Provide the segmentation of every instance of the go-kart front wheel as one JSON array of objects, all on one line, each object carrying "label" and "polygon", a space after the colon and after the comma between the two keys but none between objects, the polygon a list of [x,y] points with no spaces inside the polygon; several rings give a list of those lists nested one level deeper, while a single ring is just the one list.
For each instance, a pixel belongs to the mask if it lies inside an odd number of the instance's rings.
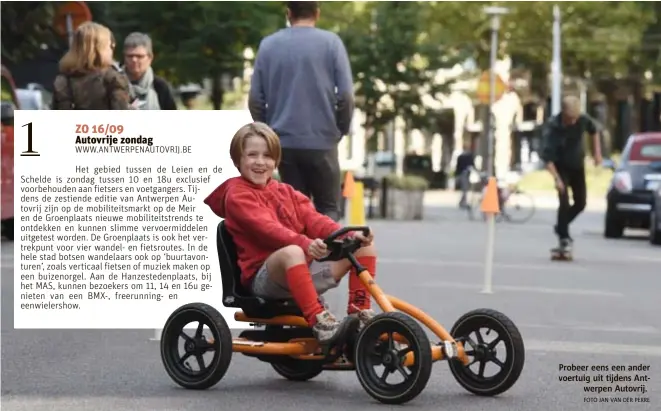
[{"label": "go-kart front wheel", "polygon": [[[207,304],[199,303],[192,303],[181,307],[171,314],[164,327],[161,338],[161,357],[167,373],[176,383],[185,388],[198,390],[210,388],[222,379],[229,367],[232,356],[232,338],[231,331],[225,320],[217,310]],[[192,323],[198,323],[194,329],[186,327]]]},{"label": "go-kart front wheel", "polygon": [[[473,394],[484,396],[493,396],[503,393],[513,386],[518,379],[523,369],[525,357],[525,350],[522,338],[519,331],[513,322],[506,315],[491,309],[477,309],[467,313],[458,319],[451,330],[451,334],[456,341],[463,343],[465,351],[471,361],[468,365],[464,365],[460,360],[456,359],[449,361],[450,370],[460,385]],[[489,375],[487,365],[494,364],[492,368],[494,372]],[[483,329],[487,332],[482,335]],[[504,354],[501,359],[500,353]]]},{"label": "go-kart front wheel", "polygon": [[[368,394],[382,403],[391,404],[400,404],[410,401],[422,392],[430,378],[432,366],[432,357],[430,341],[421,326],[412,318],[401,312],[388,312],[377,315],[368,322],[360,333],[356,342],[355,355],[356,370],[359,381]],[[415,362],[409,366],[402,365],[408,352],[412,354]],[[386,382],[391,377],[401,382],[390,383]],[[395,341],[394,334],[398,335],[398,341]],[[377,371],[375,367],[383,367]]]}]

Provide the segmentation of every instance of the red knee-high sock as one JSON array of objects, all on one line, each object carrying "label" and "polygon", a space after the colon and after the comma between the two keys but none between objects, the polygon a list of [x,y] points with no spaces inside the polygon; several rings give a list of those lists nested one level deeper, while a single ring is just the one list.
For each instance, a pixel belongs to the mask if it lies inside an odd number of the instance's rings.
[{"label": "red knee-high sock", "polygon": [[319,301],[318,295],[313,283],[309,269],[306,264],[300,264],[289,268],[286,273],[287,282],[291,294],[294,300],[302,312],[310,327],[316,325],[316,315],[324,311],[324,308]]},{"label": "red knee-high sock", "polygon": [[[349,284],[349,299],[347,312],[350,314],[362,310],[371,308],[371,298],[366,288],[361,281],[356,272],[355,268],[352,268],[350,273]],[[368,270],[374,278],[376,274],[376,256],[363,256],[357,257],[357,261]]]}]

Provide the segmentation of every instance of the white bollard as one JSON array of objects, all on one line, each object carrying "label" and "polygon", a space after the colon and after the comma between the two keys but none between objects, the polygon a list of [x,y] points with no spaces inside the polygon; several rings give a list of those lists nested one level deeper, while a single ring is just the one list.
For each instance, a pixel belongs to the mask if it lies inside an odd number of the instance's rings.
[{"label": "white bollard", "polygon": [[488,232],[486,248],[485,266],[484,279],[484,283],[482,293],[487,294],[492,294],[492,282],[493,260],[494,256],[495,234],[495,213],[489,213],[488,218]]},{"label": "white bollard", "polygon": [[155,329],[154,332],[154,336],[149,339],[151,341],[161,341],[162,331],[161,329]]}]

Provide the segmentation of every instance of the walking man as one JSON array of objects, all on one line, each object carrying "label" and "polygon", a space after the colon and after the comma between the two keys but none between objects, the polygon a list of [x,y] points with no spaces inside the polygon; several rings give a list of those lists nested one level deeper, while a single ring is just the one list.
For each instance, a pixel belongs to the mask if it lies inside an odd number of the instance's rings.
[{"label": "walking man", "polygon": [[[569,226],[578,215],[585,209],[587,196],[585,165],[584,133],[588,133],[592,139],[594,151],[593,155],[595,166],[600,165],[602,161],[600,135],[598,127],[595,121],[581,112],[580,102],[576,97],[568,96],[562,100],[562,112],[549,120],[545,128],[542,158],[546,162],[546,167],[554,179],[559,198],[559,206],[557,214],[557,220],[554,230],[559,239],[560,245],[559,251],[570,251],[573,241],[569,232]],[[569,204],[568,188],[572,189],[573,205]]]},{"label": "walking man", "polygon": [[282,147],[282,159],[278,171],[283,181],[312,199],[318,211],[337,221],[341,218],[339,209],[341,180],[338,152],[338,144],[343,136],[349,133],[354,107],[352,74],[347,52],[342,41],[336,34],[315,27],[320,15],[319,2],[293,1],[287,3],[287,15],[290,26],[268,36],[261,41],[256,57],[249,98],[249,107],[253,120],[266,123],[278,133]]}]

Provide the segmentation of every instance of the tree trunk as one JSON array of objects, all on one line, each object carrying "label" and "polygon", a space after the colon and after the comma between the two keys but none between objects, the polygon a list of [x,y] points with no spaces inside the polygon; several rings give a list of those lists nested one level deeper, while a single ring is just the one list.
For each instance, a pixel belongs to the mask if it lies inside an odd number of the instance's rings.
[{"label": "tree trunk", "polygon": [[211,96],[212,106],[214,110],[221,110],[222,108],[223,98],[224,92],[222,87],[221,78],[219,73],[215,73],[212,77],[212,85]]},{"label": "tree trunk", "polygon": [[644,86],[641,80],[642,74],[637,70],[633,70],[631,78],[630,85],[632,92],[632,96],[633,102],[631,119],[632,123],[631,132],[635,133],[639,132],[641,127],[642,113],[643,88]]},{"label": "tree trunk", "polygon": [[616,151],[620,151],[621,149],[619,138],[616,134],[617,108],[617,91],[618,87],[614,79],[609,79],[607,80],[601,80],[596,83],[597,90],[605,96],[607,124],[603,125],[608,131],[610,137],[608,143],[608,152]]}]

